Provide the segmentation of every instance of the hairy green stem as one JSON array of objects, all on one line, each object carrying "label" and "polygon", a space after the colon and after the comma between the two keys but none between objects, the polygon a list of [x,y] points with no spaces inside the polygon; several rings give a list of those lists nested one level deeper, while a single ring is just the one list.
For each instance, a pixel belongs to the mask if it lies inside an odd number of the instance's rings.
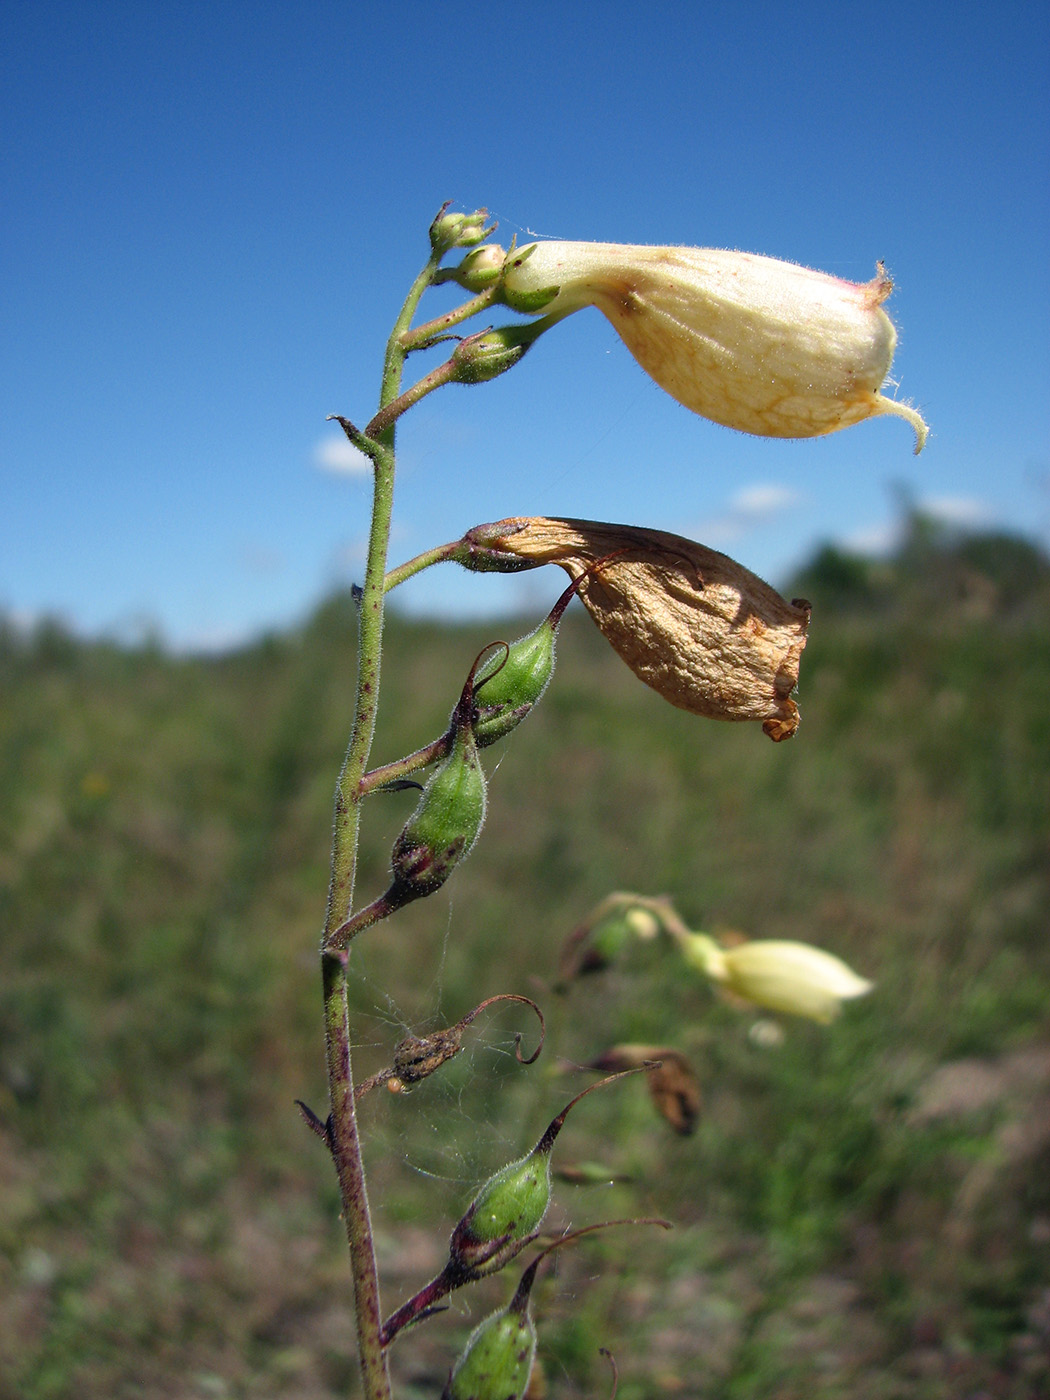
[{"label": "hairy green stem", "polygon": [[[369,434],[374,473],[373,507],[367,561],[360,603],[356,697],[352,733],[336,790],[330,879],[323,944],[348,920],[352,904],[357,859],[361,788],[375,731],[382,650],[384,589],[395,476],[394,422],[393,418]],[[390,1400],[391,1390],[381,1331],[382,1321],[376,1263],[362,1154],[355,1109],[347,983],[349,953],[321,951],[327,1067],[331,1115],[331,1150],[339,1181],[353,1279],[359,1354],[365,1400]],[[437,271],[439,255],[433,254],[411,288],[388,341],[383,370],[379,416],[398,398],[406,353],[399,340],[409,328],[422,295]]]},{"label": "hairy green stem", "polygon": [[390,784],[404,779],[411,773],[418,771],[447,756],[451,751],[454,739],[454,731],[448,731],[443,735],[403,758],[369,771],[362,777],[359,789],[361,796],[377,791]]},{"label": "hairy green stem", "polygon": [[402,564],[388,571],[385,580],[385,590],[389,591],[428,567],[456,558],[463,548],[463,540],[456,540],[423,552]]},{"label": "hairy green stem", "polygon": [[450,359],[427,374],[406,391],[384,404],[366,427],[365,434],[369,439],[382,438],[391,432],[396,421],[401,415],[435,389],[454,381],[459,368]]},{"label": "hairy green stem", "polygon": [[493,305],[496,301],[495,288],[484,291],[447,314],[444,315],[404,333],[401,337],[402,346],[407,353],[426,348],[443,338],[451,327],[459,324]]},{"label": "hairy green stem", "polygon": [[326,938],[323,950],[326,953],[339,955],[348,949],[350,942],[360,933],[395,912],[406,902],[403,897],[398,899],[396,891],[388,891],[385,895],[381,896],[349,918],[341,925],[337,926]]}]

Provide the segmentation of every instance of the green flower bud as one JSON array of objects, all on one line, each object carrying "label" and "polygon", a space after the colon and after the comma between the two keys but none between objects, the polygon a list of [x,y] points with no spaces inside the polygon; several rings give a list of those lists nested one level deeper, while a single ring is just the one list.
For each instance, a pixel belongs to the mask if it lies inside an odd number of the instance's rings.
[{"label": "green flower bud", "polygon": [[488,244],[475,249],[464,258],[455,269],[449,269],[447,273],[448,280],[454,281],[463,288],[476,293],[484,290],[497,280],[502,272],[506,255],[504,249],[498,245]]},{"label": "green flower bud", "polygon": [[414,812],[394,844],[391,860],[393,884],[387,898],[396,906],[437,891],[473,847],[484,820],[486,805],[486,784],[471,726],[474,703],[474,672],[473,668],[452,717],[453,742],[450,754],[428,780]]},{"label": "green flower bud", "polygon": [[480,1323],[468,1340],[450,1375],[440,1400],[500,1400],[520,1400],[528,1385],[533,1366],[537,1341],[536,1332],[528,1307],[516,1312],[513,1302],[507,1309],[494,1313]]},{"label": "green flower bud", "polygon": [[464,338],[457,347],[451,358],[453,371],[451,382],[469,384],[488,382],[510,369],[523,357],[537,335],[533,326],[514,325],[492,329]]},{"label": "green flower bud", "polygon": [[579,584],[578,578],[564,591],[549,614],[534,631],[508,645],[505,656],[494,656],[481,667],[475,687],[474,737],[480,749],[508,735],[529,713],[545,692],[554,670],[556,633],[562,617]]},{"label": "green flower bud", "polygon": [[557,297],[561,289],[559,277],[553,277],[547,285],[538,285],[543,279],[530,278],[527,272],[523,274],[519,271],[529,264],[540,244],[532,244],[520,250],[512,249],[509,263],[505,263],[508,274],[502,290],[502,299],[507,306],[522,314],[535,314],[542,310]]},{"label": "green flower bud", "polygon": [[483,209],[470,214],[447,214],[448,201],[441,209],[431,225],[430,232],[431,245],[436,253],[442,254],[456,247],[468,247],[480,243],[495,228],[486,228],[488,216],[487,211]]}]

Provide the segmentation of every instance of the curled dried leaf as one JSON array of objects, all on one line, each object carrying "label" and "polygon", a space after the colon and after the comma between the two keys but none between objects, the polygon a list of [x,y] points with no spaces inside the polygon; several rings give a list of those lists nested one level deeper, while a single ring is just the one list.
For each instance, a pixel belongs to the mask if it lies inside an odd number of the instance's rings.
[{"label": "curled dried leaf", "polygon": [[492,548],[535,565],[556,563],[579,582],[579,595],[600,630],[635,674],[675,706],[707,717],[732,721],[759,720],[775,742],[793,736],[800,717],[791,693],[797,683],[800,657],[805,644],[811,606],[802,599],[789,603],[756,576],[725,555],[683,537],[644,528],[572,519],[516,518],[500,522],[502,533],[493,534],[494,526],[483,527]]},{"label": "curled dried leaf", "polygon": [[530,998],[518,994],[502,993],[485,999],[457,1023],[437,1030],[422,1038],[409,1034],[398,1043],[393,1053],[393,1065],[368,1078],[355,1088],[355,1096],[359,1097],[382,1085],[396,1093],[429,1077],[461,1051],[464,1032],[482,1012],[493,1005],[507,1000],[529,1006],[538,1019],[540,1035],[536,1049],[527,1057],[521,1053],[521,1032],[515,1033],[515,1057],[519,1063],[527,1065],[534,1063],[542,1049],[545,1033],[544,1017],[538,1005]]}]

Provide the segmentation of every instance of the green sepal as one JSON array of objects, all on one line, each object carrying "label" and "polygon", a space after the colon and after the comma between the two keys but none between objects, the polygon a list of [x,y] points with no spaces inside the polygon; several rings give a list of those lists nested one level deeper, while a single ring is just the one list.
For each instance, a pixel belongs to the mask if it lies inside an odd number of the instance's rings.
[{"label": "green sepal", "polygon": [[558,294],[560,290],[560,284],[526,293],[518,292],[508,292],[505,288],[501,288],[500,297],[504,304],[513,310],[522,314],[535,314],[544,309]]}]

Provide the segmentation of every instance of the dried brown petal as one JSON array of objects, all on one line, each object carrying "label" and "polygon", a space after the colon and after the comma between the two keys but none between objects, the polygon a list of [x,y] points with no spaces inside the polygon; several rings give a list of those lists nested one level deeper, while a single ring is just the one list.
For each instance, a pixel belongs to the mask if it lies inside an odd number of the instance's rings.
[{"label": "dried brown petal", "polygon": [[695,1130],[701,1109],[701,1095],[698,1078],[686,1057],[674,1049],[634,1044],[624,1044],[612,1047],[592,1062],[589,1067],[608,1073],[646,1066],[648,1087],[656,1110],[679,1135],[688,1136]]},{"label": "dried brown petal", "polygon": [[677,707],[715,719],[763,721],[763,730],[776,742],[794,735],[800,718],[791,692],[797,683],[800,655],[805,643],[811,607],[803,599],[788,603],[764,582],[730,558],[690,540],[658,530],[571,519],[517,518],[500,522],[505,532],[492,538],[498,551],[535,564],[557,563],[575,580],[598,561],[604,561],[580,582],[579,595],[601,631],[635,674]]}]

